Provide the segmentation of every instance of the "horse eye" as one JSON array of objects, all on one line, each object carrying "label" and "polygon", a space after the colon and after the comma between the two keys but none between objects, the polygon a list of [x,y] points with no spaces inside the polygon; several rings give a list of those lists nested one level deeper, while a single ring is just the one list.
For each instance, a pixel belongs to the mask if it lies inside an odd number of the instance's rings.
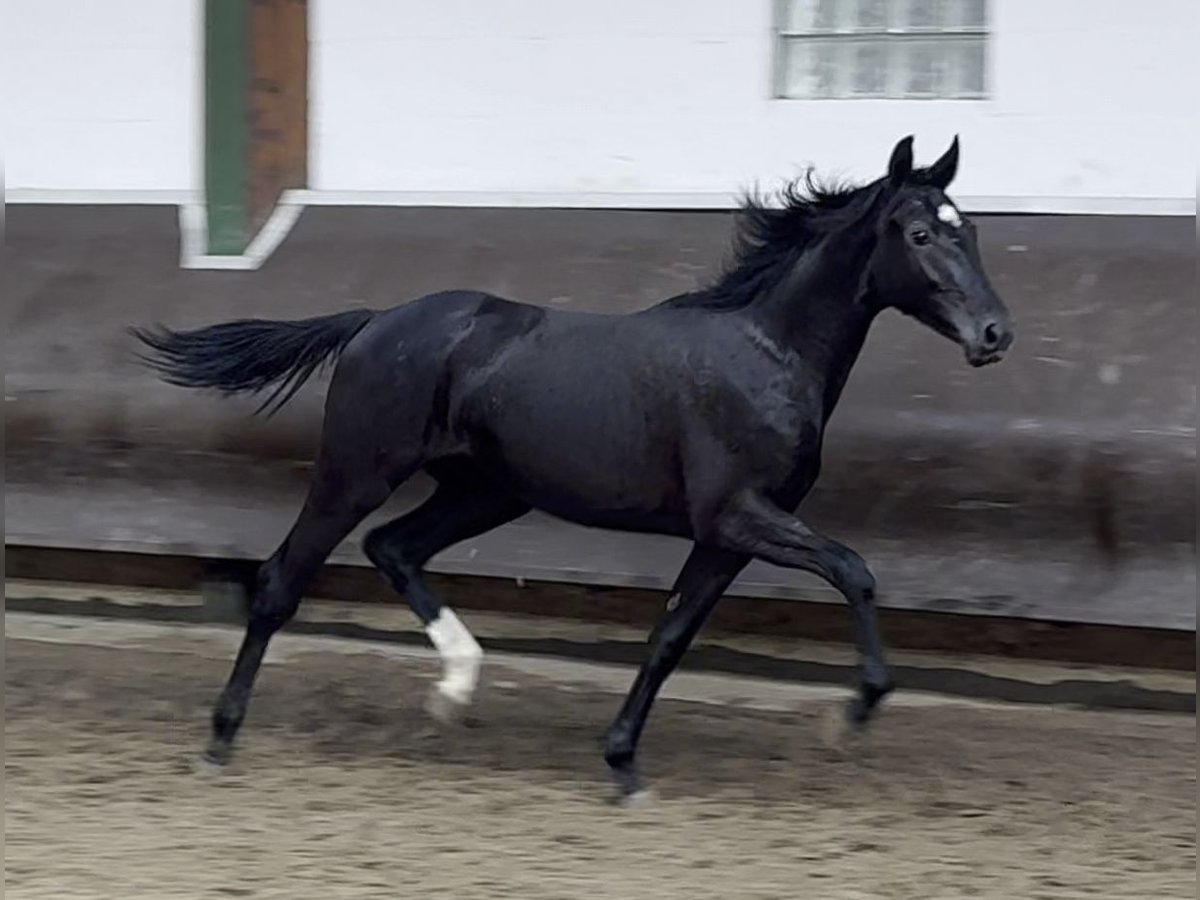
[{"label": "horse eye", "polygon": [[927,246],[931,241],[931,237],[929,232],[923,229],[919,229],[911,232],[911,239],[914,244],[918,246]]}]

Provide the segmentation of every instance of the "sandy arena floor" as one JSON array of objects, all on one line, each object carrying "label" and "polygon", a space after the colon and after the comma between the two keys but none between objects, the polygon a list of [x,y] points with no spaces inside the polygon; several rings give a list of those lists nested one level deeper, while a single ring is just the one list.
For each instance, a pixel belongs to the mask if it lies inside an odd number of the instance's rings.
[{"label": "sandy arena floor", "polygon": [[669,898],[875,900],[1124,898],[1142,900],[1196,897],[1195,719],[1187,716],[1117,714],[896,700],[859,754],[836,758],[818,740],[828,694],[715,677],[699,682],[691,700],[668,700],[657,706],[643,745],[644,767],[660,796],[648,809],[613,808],[597,742],[630,675],[586,666],[491,664],[474,726],[433,733],[419,703],[436,668],[425,656],[373,655],[318,640],[281,651],[264,671],[234,766],[219,775],[194,770],[211,700],[225,677],[233,635],[199,639],[204,629],[164,628],[161,639],[113,643],[83,627],[54,639],[55,626],[9,615],[6,643],[5,890],[8,900],[91,898],[499,898],[521,900]]}]

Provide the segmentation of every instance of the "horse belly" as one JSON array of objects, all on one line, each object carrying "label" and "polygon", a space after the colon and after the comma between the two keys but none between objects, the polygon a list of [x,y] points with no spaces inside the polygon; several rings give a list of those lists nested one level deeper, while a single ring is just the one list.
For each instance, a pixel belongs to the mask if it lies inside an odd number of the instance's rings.
[{"label": "horse belly", "polygon": [[537,508],[567,520],[600,527],[679,533],[687,527],[687,512],[677,454],[665,427],[647,421],[627,394],[614,405],[584,389],[568,403],[541,394],[534,403],[527,396],[517,403],[496,403],[485,427],[474,429],[470,441],[472,456],[510,491]]},{"label": "horse belly", "polygon": [[667,461],[618,442],[606,441],[598,434],[591,441],[578,434],[568,437],[561,435],[538,441],[531,441],[524,435],[502,439],[492,453],[484,453],[484,465],[501,474],[508,488],[535,507],[566,519],[586,524],[633,528],[640,522],[683,516],[685,509],[677,475]]}]

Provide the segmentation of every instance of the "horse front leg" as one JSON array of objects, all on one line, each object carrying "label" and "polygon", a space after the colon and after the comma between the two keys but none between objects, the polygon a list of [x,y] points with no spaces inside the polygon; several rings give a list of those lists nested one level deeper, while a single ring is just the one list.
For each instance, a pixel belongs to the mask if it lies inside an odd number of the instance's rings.
[{"label": "horse front leg", "polygon": [[861,557],[848,547],[814,532],[798,518],[752,492],[729,504],[715,524],[718,544],[734,552],[741,552],[783,567],[809,571],[822,577],[843,595],[850,607],[861,670],[860,689],[847,707],[847,719],[852,726],[861,728],[869,721],[884,697],[894,689],[894,682],[885,660],[875,599],[875,580]]},{"label": "horse front leg", "polygon": [[665,613],[651,634],[651,653],[641,667],[626,700],[606,736],[605,757],[618,787],[619,799],[626,803],[635,801],[644,792],[635,761],[636,749],[650,709],[661,686],[676,667],[724,591],[749,561],[750,557],[714,548],[695,545],[686,561],[670,593]]}]

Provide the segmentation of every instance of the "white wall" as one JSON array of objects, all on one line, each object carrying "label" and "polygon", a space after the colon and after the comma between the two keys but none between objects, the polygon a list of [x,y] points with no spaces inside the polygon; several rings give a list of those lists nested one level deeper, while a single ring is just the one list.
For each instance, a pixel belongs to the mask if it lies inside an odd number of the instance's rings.
[{"label": "white wall", "polygon": [[182,195],[197,186],[200,161],[199,70],[202,38],[199,0],[3,0],[0,27],[3,34],[4,156],[6,191],[94,192],[101,197],[116,193]]},{"label": "white wall", "polygon": [[[956,131],[964,138],[964,160],[956,196],[972,208],[1117,212],[1194,211],[1198,142],[1192,95],[1198,76],[1194,40],[1200,3],[1188,0],[993,0],[992,99],[984,102],[771,100],[771,0],[437,0],[312,0],[312,202],[544,203],[633,205],[726,205],[734,191],[755,181],[769,186],[811,161],[825,171],[869,179],[878,173],[895,138],[916,132],[918,156],[930,160]],[[2,0],[5,189],[29,196],[44,190],[176,198],[201,184],[201,0]]]},{"label": "white wall", "polygon": [[771,0],[610,0],[594,3],[535,0],[313,0],[312,179],[327,203],[368,199],[386,202],[578,203],[723,205],[740,185],[775,182],[811,160],[824,170],[867,179],[880,173],[891,145],[901,135],[916,132],[918,156],[930,160],[957,131],[963,138],[963,163],[956,196],[975,208],[1078,211],[1194,211],[1197,126],[1193,110],[1197,0],[992,0],[992,99],[985,101],[783,101],[771,99]]}]

